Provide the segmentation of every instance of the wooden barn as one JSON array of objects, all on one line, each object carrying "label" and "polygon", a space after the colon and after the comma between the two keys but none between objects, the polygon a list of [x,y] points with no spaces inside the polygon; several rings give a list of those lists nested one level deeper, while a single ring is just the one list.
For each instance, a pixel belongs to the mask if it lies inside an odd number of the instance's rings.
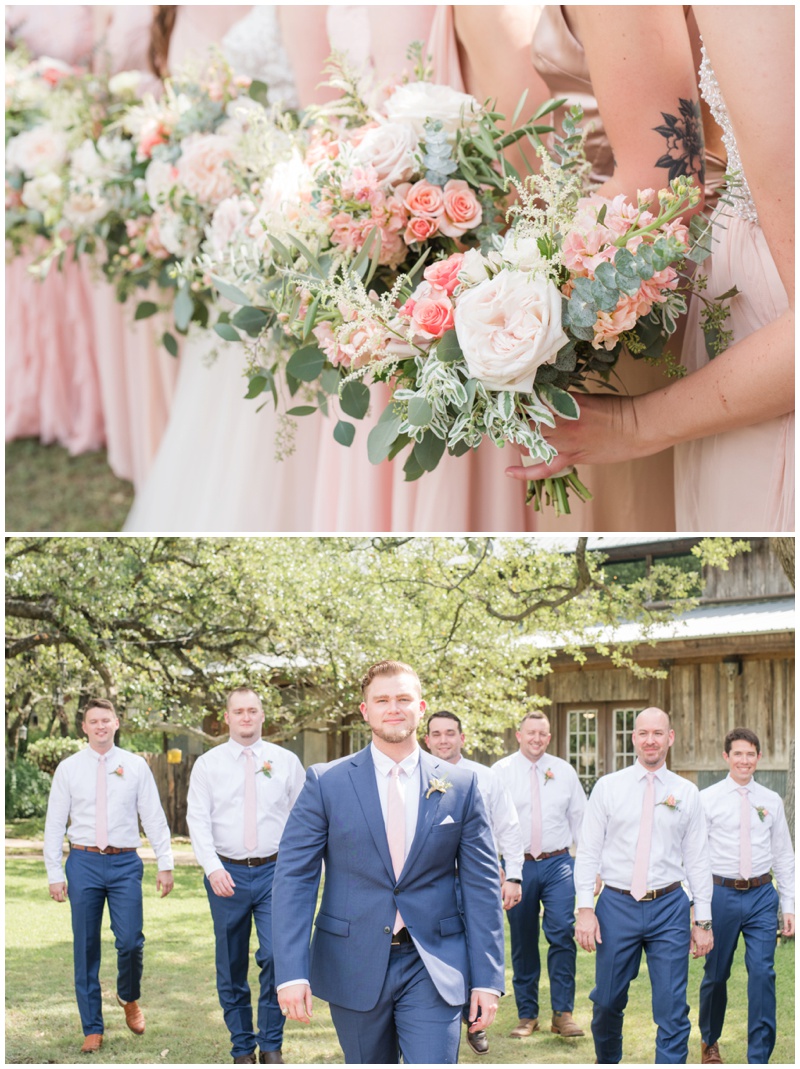
[{"label": "wooden barn", "polygon": [[[703,576],[701,605],[674,623],[659,629],[656,644],[636,647],[637,662],[665,670],[664,678],[639,678],[588,649],[586,662],[580,666],[564,653],[555,655],[552,674],[531,684],[531,691],[550,699],[551,751],[574,765],[588,792],[598,777],[632,763],[631,731],[636,713],[648,705],[669,710],[676,735],[668,764],[702,788],[725,776],[727,769],[721,757],[725,732],[736,726],[750,727],[761,738],[763,757],[757,774],[760,781],[784,795],[795,725],[794,690],[794,593],[766,538],[750,539],[752,551],[734,559],[727,573],[710,568]],[[590,548],[602,548],[609,556],[609,570],[647,568],[658,558],[694,560],[689,552],[697,540],[672,538],[642,540],[605,538],[590,540]],[[509,752],[516,747],[513,731],[507,737]]]}]

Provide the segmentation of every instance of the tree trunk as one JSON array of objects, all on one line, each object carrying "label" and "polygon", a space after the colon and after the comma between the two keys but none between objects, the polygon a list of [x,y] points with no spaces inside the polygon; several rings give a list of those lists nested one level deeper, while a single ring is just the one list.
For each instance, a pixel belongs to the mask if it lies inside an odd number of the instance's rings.
[{"label": "tree trunk", "polygon": [[793,538],[783,537],[770,538],[770,544],[778,559],[787,577],[793,588],[795,587],[795,542]]}]

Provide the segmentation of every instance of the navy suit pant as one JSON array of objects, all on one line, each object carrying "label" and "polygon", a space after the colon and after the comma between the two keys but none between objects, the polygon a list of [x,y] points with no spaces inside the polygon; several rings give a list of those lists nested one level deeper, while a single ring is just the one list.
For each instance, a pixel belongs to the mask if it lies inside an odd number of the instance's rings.
[{"label": "navy suit pant", "polygon": [[401,1058],[405,1064],[456,1064],[458,1060],[461,1007],[448,1005],[439,994],[413,942],[392,948],[385,980],[375,1007],[368,1011],[356,1011],[330,1003],[330,1011],[347,1064],[397,1064]]},{"label": "navy suit pant", "polygon": [[525,861],[522,876],[522,897],[520,902],[506,913],[510,930],[514,993],[519,1018],[537,1018],[539,1014],[539,981],[541,970],[539,949],[540,911],[544,906],[543,927],[549,946],[547,958],[551,1004],[554,1012],[572,1012],[574,1008],[576,957],[574,935],[575,919],[574,858],[565,854],[540,861]]},{"label": "navy suit pant", "polygon": [[[233,1058],[253,1053],[257,1040],[260,1050],[272,1051],[281,1050],[284,1024],[276,993],[272,945],[272,888],[275,862],[252,868],[222,862],[235,884],[235,891],[232,897],[217,896],[212,890],[208,878],[204,878],[214,926],[216,945],[216,969],[218,996],[231,1037]],[[258,1032],[256,1037],[253,1030],[253,1016],[250,987],[247,979],[251,930],[254,921],[259,945],[255,957],[259,969]]]},{"label": "navy suit pant", "polygon": [[699,1024],[703,1041],[709,1044],[716,1043],[722,1034],[727,1002],[727,984],[740,933],[745,937],[745,962],[748,978],[748,1064],[767,1064],[774,1047],[776,1034],[776,1001],[774,959],[775,955],[779,896],[772,883],[744,891],[714,884],[712,906],[714,929],[714,947],[705,960],[704,975],[700,988]]},{"label": "navy suit pant", "polygon": [[71,849],[65,864],[74,939],[74,973],[76,994],[84,1035],[104,1033],[99,973],[101,956],[101,931],[104,906],[107,900],[117,954],[117,995],[125,1002],[139,1000],[143,961],[143,921],[142,888],[143,862],[136,852],[106,855]]},{"label": "navy suit pant", "polygon": [[637,902],[631,896],[604,889],[597,902],[596,911],[602,942],[597,945],[595,986],[589,996],[594,1005],[592,1027],[598,1063],[617,1064],[622,1060],[622,1026],[630,983],[638,975],[643,949],[647,956],[647,965],[651,981],[653,1018],[657,1026],[655,1063],[681,1064],[687,1061],[690,1026],[686,997],[690,939],[690,903],[683,890],[679,888],[671,893],[650,901]]}]

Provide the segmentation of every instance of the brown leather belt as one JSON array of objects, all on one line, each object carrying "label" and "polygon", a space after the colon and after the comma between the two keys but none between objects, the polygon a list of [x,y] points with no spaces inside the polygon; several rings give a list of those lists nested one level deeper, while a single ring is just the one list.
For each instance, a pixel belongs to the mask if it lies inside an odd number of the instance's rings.
[{"label": "brown leather belt", "polygon": [[221,861],[231,864],[252,867],[259,867],[277,860],[278,854],[276,853],[268,857],[260,858],[233,859],[222,855],[218,855]]},{"label": "brown leather belt", "polygon": [[412,940],[407,928],[403,927],[392,935],[391,946],[398,946],[404,944],[411,943]]},{"label": "brown leather belt", "polygon": [[115,855],[128,852],[136,852],[137,848],[120,848],[109,846],[103,849],[93,846],[87,846],[71,843],[69,848],[71,849],[107,855]]},{"label": "brown leather belt", "polygon": [[743,891],[762,886],[772,882],[772,877],[770,872],[761,876],[745,879],[741,879],[725,878],[717,875],[713,875],[713,880],[714,884]]},{"label": "brown leather belt", "polygon": [[557,856],[567,854],[569,853],[569,848],[564,848],[550,852],[544,852],[535,857],[529,853],[524,853],[524,861],[539,861],[551,858]]},{"label": "brown leather belt", "polygon": [[[681,882],[677,881],[662,888],[647,891],[643,897],[637,901],[650,901],[658,898],[673,892],[681,887]],[[604,889],[625,895],[631,896],[631,891],[614,887],[604,884]]]}]

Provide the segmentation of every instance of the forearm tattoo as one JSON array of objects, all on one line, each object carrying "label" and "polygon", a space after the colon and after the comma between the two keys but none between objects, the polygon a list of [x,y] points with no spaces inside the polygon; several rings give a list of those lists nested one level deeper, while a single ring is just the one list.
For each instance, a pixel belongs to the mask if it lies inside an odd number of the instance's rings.
[{"label": "forearm tattoo", "polygon": [[681,175],[691,176],[696,175],[701,186],[704,182],[704,143],[702,122],[699,104],[692,100],[679,98],[679,116],[662,112],[665,123],[652,129],[667,140],[667,152],[658,159],[656,166],[668,170],[670,181]]}]

